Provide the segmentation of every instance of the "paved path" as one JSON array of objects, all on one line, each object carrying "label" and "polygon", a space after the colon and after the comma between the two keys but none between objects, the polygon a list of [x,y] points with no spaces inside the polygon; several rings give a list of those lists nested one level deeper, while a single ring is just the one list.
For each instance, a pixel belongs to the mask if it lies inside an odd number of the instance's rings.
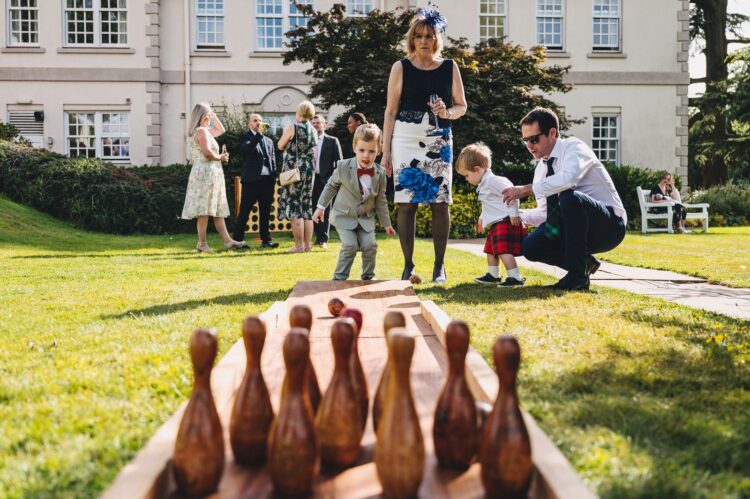
[{"label": "paved path", "polygon": [[[737,318],[750,320],[750,288],[733,288],[705,283],[704,279],[672,272],[624,266],[602,261],[601,267],[591,278],[592,284],[615,288],[656,297],[669,301]],[[483,257],[484,238],[471,240],[450,240],[449,247],[469,252]],[[565,274],[564,270],[541,263],[528,261],[521,257],[517,259],[520,266],[540,271],[559,278]]]}]

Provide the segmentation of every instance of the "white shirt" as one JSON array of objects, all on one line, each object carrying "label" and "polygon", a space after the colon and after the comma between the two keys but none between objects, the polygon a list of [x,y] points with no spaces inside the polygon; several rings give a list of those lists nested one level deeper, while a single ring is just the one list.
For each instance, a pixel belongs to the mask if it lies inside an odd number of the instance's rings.
[{"label": "white shirt", "polygon": [[627,224],[627,214],[610,176],[595,154],[584,142],[577,138],[572,137],[565,139],[558,139],[549,157],[554,159],[553,165],[554,175],[547,177],[547,163],[541,159],[536,166],[532,187],[537,203],[536,209],[522,210],[521,215],[522,221],[531,225],[538,226],[546,220],[546,197],[567,190],[572,189],[584,193],[607,206],[611,206],[616,214]]},{"label": "white shirt", "polygon": [[316,151],[314,161],[315,161],[314,168],[315,173],[319,175],[320,169],[320,154],[325,133],[321,133],[317,135],[316,147]]},{"label": "white shirt", "polygon": [[482,205],[482,211],[480,217],[483,227],[488,228],[494,223],[507,217],[519,217],[519,200],[514,200],[508,205],[503,202],[502,191],[507,188],[514,186],[506,177],[494,175],[492,171],[488,169],[482,178],[476,189],[478,198]]},{"label": "white shirt", "polygon": [[[372,176],[368,175],[358,176],[359,181],[362,188],[363,194],[363,200],[368,196],[372,189]],[[357,162],[358,169],[364,168]],[[371,168],[374,168],[374,164],[373,164]]]},{"label": "white shirt", "polygon": [[[259,143],[260,147],[263,148],[266,157],[269,153],[266,147],[265,139],[263,138],[262,138]],[[263,167],[262,165],[261,175],[270,175],[270,171],[269,169],[264,162]],[[256,132],[252,130],[250,130],[253,135],[256,135],[260,132]]]}]

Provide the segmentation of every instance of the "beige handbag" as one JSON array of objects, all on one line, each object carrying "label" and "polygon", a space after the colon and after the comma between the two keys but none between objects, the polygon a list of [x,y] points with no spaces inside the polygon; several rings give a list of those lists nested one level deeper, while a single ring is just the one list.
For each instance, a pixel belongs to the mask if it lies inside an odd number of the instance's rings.
[{"label": "beige handbag", "polygon": [[296,167],[291,170],[283,171],[279,174],[279,182],[281,186],[288,186],[293,184],[301,180],[300,174],[300,170]]},{"label": "beige handbag", "polygon": [[[300,171],[298,165],[295,165],[295,168],[289,170],[283,171],[279,174],[279,184],[283,187],[288,186],[300,181],[301,179]],[[295,141],[296,143],[297,139],[297,135],[296,128],[293,129]],[[299,158],[295,158],[296,163]]]}]

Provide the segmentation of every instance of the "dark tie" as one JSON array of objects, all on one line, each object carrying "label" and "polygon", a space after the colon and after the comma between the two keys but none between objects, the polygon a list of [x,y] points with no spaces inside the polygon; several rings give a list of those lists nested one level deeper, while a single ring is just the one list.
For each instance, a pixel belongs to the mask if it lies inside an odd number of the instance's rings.
[{"label": "dark tie", "polygon": [[[560,237],[561,227],[561,216],[558,193],[546,197],[547,207],[547,215],[544,232],[545,236],[549,239],[556,239]],[[554,175],[553,165],[555,157],[552,157],[546,162],[547,166],[547,177]]]},{"label": "dark tie", "polygon": [[365,175],[373,176],[374,174],[374,167],[369,167],[371,168],[358,168],[357,171],[357,176],[359,177]]}]

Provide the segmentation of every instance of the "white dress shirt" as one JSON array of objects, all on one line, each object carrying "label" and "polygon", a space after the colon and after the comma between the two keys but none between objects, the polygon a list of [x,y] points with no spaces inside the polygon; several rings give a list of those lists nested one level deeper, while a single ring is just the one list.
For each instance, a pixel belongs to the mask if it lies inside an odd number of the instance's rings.
[{"label": "white dress shirt", "polygon": [[537,208],[520,211],[523,222],[535,226],[541,225],[547,219],[546,206],[546,197],[555,194],[571,189],[581,192],[602,203],[613,208],[615,213],[627,224],[627,214],[610,176],[595,154],[584,142],[577,138],[572,137],[564,139],[557,139],[555,146],[550,154],[550,158],[555,158],[553,165],[554,175],[547,177],[547,162],[541,159],[536,166],[532,187],[537,203]]},{"label": "white dress shirt", "polygon": [[[268,156],[269,154],[268,150],[266,146],[265,139],[261,138],[259,145],[263,150],[265,156]],[[271,175],[270,174],[271,172],[264,162],[262,167],[261,174],[263,176]],[[252,130],[250,130],[253,135],[256,135],[260,132],[255,132]],[[269,160],[270,162],[270,157]]]},{"label": "white dress shirt", "polygon": [[[363,194],[363,200],[368,196],[372,189],[372,176],[368,175],[358,176],[359,181],[362,188]],[[357,161],[358,170],[363,168]],[[374,164],[370,167],[374,168]]]},{"label": "white dress shirt", "polygon": [[314,170],[316,174],[320,174],[320,154],[325,134],[320,132],[317,137],[315,153],[314,162]]},{"label": "white dress shirt", "polygon": [[508,205],[503,202],[502,191],[514,185],[506,177],[494,175],[492,171],[488,169],[482,178],[476,189],[478,198],[482,205],[482,211],[480,217],[483,227],[488,228],[494,223],[508,217],[519,217],[519,200],[514,200]]}]

